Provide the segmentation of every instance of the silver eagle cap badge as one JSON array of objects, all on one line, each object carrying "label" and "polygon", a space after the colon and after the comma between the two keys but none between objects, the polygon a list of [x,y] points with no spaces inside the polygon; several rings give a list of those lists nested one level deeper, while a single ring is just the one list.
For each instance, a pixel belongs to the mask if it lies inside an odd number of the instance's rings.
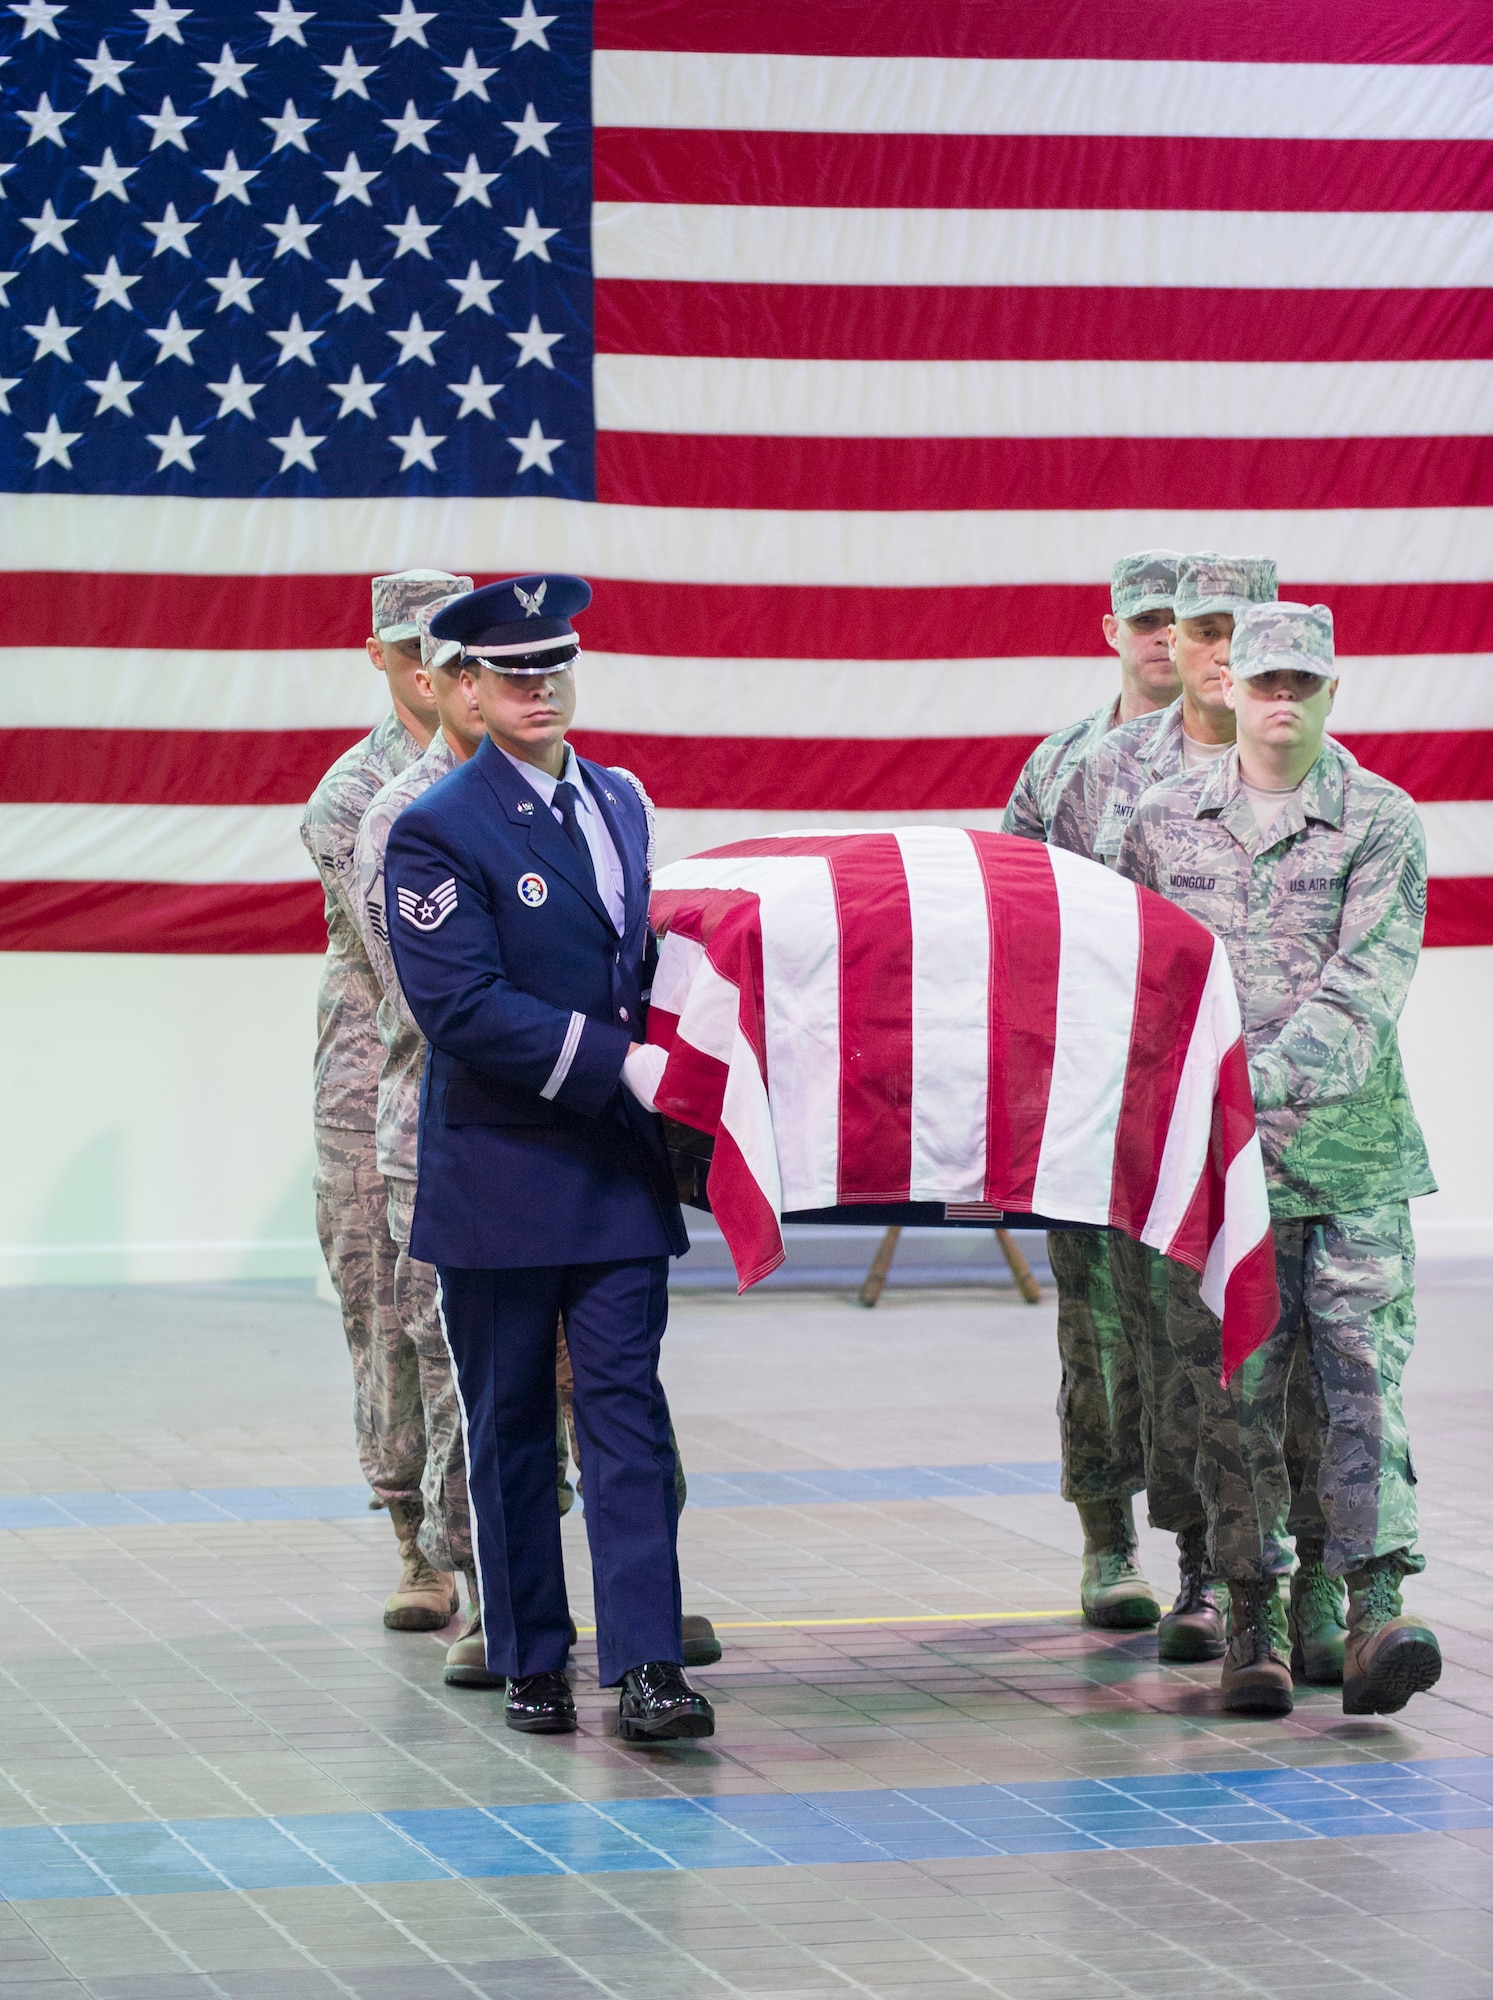
[{"label": "silver eagle cap badge", "polygon": [[527,592],[516,582],[513,587],[515,595],[524,607],[526,617],[537,617],[541,615],[541,609],[547,590],[547,580],[541,582],[538,587],[532,594]]}]

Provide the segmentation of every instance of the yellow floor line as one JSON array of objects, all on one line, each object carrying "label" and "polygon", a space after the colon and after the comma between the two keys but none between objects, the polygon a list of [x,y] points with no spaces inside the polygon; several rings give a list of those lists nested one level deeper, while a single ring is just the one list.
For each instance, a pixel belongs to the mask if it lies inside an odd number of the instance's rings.
[{"label": "yellow floor line", "polygon": [[[761,1629],[803,1629],[807,1628],[942,1624],[961,1622],[1039,1621],[1080,1616],[1080,1610],[1074,1608],[948,1614],[925,1614],[870,1617],[769,1620],[727,1622],[713,1621],[715,1631],[737,1631]],[[584,1635],[596,1633],[594,1626],[578,1626],[578,1632]]]}]

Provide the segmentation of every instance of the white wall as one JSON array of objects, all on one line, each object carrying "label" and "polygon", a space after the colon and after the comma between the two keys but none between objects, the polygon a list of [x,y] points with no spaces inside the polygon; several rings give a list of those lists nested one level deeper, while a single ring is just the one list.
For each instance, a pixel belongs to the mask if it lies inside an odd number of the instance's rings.
[{"label": "white wall", "polygon": [[[310,1276],[319,1270],[311,1201],[310,1071],[317,958],[0,954],[0,1019],[10,1069],[0,1156],[0,1284]],[[1443,1191],[1414,1207],[1423,1255],[1493,1253],[1493,1036],[1493,948],[1426,953],[1402,1029],[1407,1067]]]}]

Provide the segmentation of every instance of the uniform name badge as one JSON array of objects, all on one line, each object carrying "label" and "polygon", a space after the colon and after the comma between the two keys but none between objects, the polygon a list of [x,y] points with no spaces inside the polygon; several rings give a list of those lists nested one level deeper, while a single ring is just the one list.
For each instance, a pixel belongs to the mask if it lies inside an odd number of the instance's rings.
[{"label": "uniform name badge", "polygon": [[544,878],[536,872],[526,872],[517,881],[517,893],[522,903],[531,908],[538,908],[548,899],[548,886]]}]

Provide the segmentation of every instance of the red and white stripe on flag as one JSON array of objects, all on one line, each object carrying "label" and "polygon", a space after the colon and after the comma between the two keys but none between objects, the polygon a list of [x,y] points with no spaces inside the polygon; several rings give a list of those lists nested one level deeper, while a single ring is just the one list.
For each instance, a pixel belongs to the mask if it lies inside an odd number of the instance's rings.
[{"label": "red and white stripe on flag", "polygon": [[1419,801],[1428,836],[1430,944],[1493,944],[1493,16],[1484,0],[1293,0],[1255,10],[1224,0],[918,0],[595,0],[593,36],[595,501],[0,495],[0,944],[29,949],[319,950],[320,896],[296,836],[297,809],[330,757],[378,718],[382,689],[361,658],[369,572],[427,563],[481,576],[563,566],[592,578],[577,743],[636,770],[658,800],[665,857],[784,827],[939,822],[990,828],[1032,744],[1112,694],[1115,668],[1098,631],[1114,557],[1150,545],[1274,554],[1285,594],[1333,606],[1343,675],[1334,732]]},{"label": "red and white stripe on flag", "polygon": [[650,1011],[649,1040],[669,1052],[656,1100],[662,1112],[715,1136],[708,1191],[744,1290],[782,1262],[781,1214],[844,1205],[909,1202],[971,1203],[1119,1229],[1199,1271],[1205,1300],[1224,1320],[1224,1360],[1230,1372],[1273,1328],[1277,1307],[1268,1207],[1235,992],[1223,946],[1188,915],[1089,861],[1000,834],[921,826],[857,835],[784,836],[739,842],[663,869],[652,908],[663,938]]}]

